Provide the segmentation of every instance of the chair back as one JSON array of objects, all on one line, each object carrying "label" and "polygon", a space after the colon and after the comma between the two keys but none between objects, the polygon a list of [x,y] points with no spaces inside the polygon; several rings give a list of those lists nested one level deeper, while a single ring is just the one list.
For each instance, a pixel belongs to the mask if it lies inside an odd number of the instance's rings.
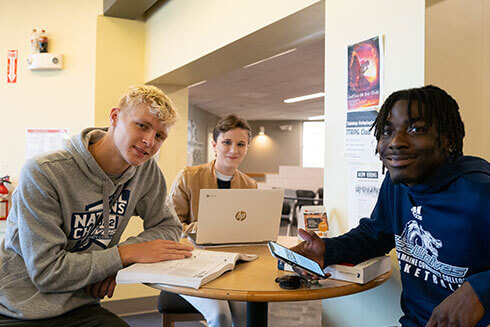
[{"label": "chair back", "polygon": [[323,186],[321,189],[320,187],[317,191],[318,197],[319,199],[323,199]]},{"label": "chair back", "polygon": [[323,203],[323,187],[322,187],[318,189],[317,192],[318,197],[317,201],[319,205],[322,205]]},{"label": "chair back", "polygon": [[193,306],[183,298],[180,295],[165,291],[161,291],[158,300],[158,309],[161,314],[162,312],[162,327],[173,327],[175,321],[196,321],[205,320],[204,316]]},{"label": "chair back", "polygon": [[283,202],[282,211],[282,216],[289,215],[291,211],[291,207],[290,203],[286,202]]},{"label": "chair back", "polygon": [[[296,196],[298,199],[296,203],[296,204],[299,210],[302,206],[310,205],[314,205],[315,204],[314,200],[316,196],[315,192],[310,190],[303,190],[299,189],[297,190],[296,191]],[[306,198],[311,198],[311,200],[305,199]]]}]

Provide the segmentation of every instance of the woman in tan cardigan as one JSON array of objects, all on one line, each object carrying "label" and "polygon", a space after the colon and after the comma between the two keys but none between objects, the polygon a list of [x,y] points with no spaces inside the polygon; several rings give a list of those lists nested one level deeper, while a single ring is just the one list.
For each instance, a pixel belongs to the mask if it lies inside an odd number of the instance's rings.
[{"label": "woman in tan cardigan", "polygon": [[[184,168],[175,179],[170,192],[170,196],[177,214],[183,226],[184,233],[195,231],[197,227],[197,217],[199,201],[199,194],[201,189],[223,188],[223,189],[236,188],[246,189],[251,188],[257,188],[256,182],[238,170],[238,167],[245,157],[251,140],[251,129],[247,121],[234,114],[230,114],[219,121],[213,132],[213,148],[215,152],[216,159],[206,164]],[[217,300],[180,295],[203,314],[209,327],[233,327],[246,326],[246,304],[242,302]]]}]

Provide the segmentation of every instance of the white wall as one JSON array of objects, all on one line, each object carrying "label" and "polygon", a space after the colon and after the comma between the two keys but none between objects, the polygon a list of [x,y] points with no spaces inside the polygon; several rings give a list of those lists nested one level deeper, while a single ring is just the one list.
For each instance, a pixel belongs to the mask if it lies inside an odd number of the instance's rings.
[{"label": "white wall", "polygon": [[165,1],[162,6],[154,11],[147,19],[146,80],[152,80],[170,72],[177,68],[189,63],[266,26],[293,13],[319,1],[320,0],[251,0],[245,1],[203,0]]},{"label": "white wall", "polygon": [[325,66],[326,76],[325,84],[326,94],[325,101],[326,105],[325,136],[326,147],[325,158],[325,177],[326,185],[325,192],[335,211],[330,217],[339,222],[337,233],[347,232],[347,190],[348,162],[343,156],[343,147],[346,115],[347,69],[347,45],[381,34],[385,34],[384,97],[396,90],[411,87],[422,86],[424,82],[424,0],[419,0],[407,2],[402,0],[383,0],[372,2],[370,6],[364,6],[364,0],[333,0],[326,3],[326,62]]},{"label": "white wall", "polygon": [[[96,18],[102,11],[102,0],[86,0],[81,2],[77,0],[45,0],[41,1],[21,0],[12,1],[0,0],[0,119],[2,134],[2,153],[0,157],[0,175],[10,174],[16,180],[25,158],[25,134],[27,128],[68,128],[70,134],[75,134],[85,127],[93,125],[94,121],[95,57],[96,29]],[[30,50],[30,35],[33,28],[46,29],[49,37],[49,52],[58,52],[64,54],[64,69],[60,71],[30,71],[27,67],[26,60]],[[7,84],[7,50],[17,49],[19,54],[17,84]]]},{"label": "white wall", "polygon": [[295,190],[301,189],[302,190],[310,190],[316,193],[321,188],[323,188],[323,168],[292,166],[284,166],[280,165],[277,174],[266,174],[264,183],[259,184],[259,188],[283,188],[292,190],[295,197]]},{"label": "white wall", "polygon": [[[302,121],[277,121],[268,120],[264,121],[249,121],[252,131],[252,137],[248,154],[240,166],[240,170],[247,173],[279,173],[279,166],[301,166],[302,146],[302,134],[303,126]],[[292,125],[292,131],[284,131],[280,130],[279,125],[287,125]],[[265,128],[265,135],[262,136],[258,135],[261,126]]]},{"label": "white wall", "polygon": [[[424,85],[424,1],[384,0],[370,1],[368,6],[364,0],[326,0],[326,62],[325,66],[326,78],[325,82],[326,96],[325,145],[325,191],[324,195],[333,234],[339,234],[347,231],[348,221],[348,162],[343,156],[343,145],[345,129],[347,74],[347,45],[381,34],[385,34],[385,73],[384,94],[389,95],[393,90]],[[383,326],[396,324],[401,314],[399,306],[400,283],[399,274],[395,272],[389,282],[368,292],[341,298],[324,301],[324,326]]]}]

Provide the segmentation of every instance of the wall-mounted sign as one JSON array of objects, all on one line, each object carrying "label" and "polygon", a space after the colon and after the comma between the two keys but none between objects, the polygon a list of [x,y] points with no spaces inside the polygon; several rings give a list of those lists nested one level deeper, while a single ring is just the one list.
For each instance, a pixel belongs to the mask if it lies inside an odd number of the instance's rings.
[{"label": "wall-mounted sign", "polygon": [[376,119],[378,114],[377,109],[381,106],[383,86],[383,69],[384,65],[383,36],[379,35],[369,39],[359,42],[347,46],[347,112],[345,133],[344,140],[344,156],[352,161],[367,162],[379,162],[379,158],[376,154],[376,141],[373,131],[371,127]]},{"label": "wall-mounted sign", "polygon": [[349,206],[349,224],[348,229],[353,228],[359,225],[359,219],[370,216],[376,204],[380,189],[385,176],[382,171],[382,167],[380,163],[363,163],[349,162],[349,185],[348,183],[349,196],[348,202]]},{"label": "wall-mounted sign", "polygon": [[18,57],[18,51],[16,50],[8,50],[7,59],[8,57],[7,77],[7,83],[16,83],[17,79],[17,75]]},{"label": "wall-mounted sign", "polygon": [[376,150],[377,142],[374,136],[374,132],[371,128],[379,113],[375,110],[358,110],[348,112],[347,115],[344,140],[344,157],[349,158],[350,160],[362,162],[379,162],[379,158],[376,154]]},{"label": "wall-mounted sign", "polygon": [[383,73],[383,39],[381,35],[371,38],[348,46],[347,50],[348,60],[348,84],[347,88],[348,98],[348,110],[369,109],[367,108],[379,107],[381,96],[381,89]]},{"label": "wall-mounted sign", "polygon": [[26,159],[29,159],[40,154],[51,151],[57,150],[62,148],[63,144],[63,140],[68,139],[68,129],[63,128],[57,129],[51,129],[27,129],[26,134]]}]

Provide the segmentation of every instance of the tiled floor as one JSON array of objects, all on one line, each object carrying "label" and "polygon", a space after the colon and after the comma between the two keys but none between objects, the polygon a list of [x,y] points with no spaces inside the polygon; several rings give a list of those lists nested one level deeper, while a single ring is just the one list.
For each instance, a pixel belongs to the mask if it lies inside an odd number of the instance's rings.
[{"label": "tiled floor", "polygon": [[[305,301],[303,302],[290,302],[270,303],[269,306],[268,325],[272,327],[280,326],[281,327],[322,327],[322,316],[321,301]],[[161,313],[150,313],[146,314],[124,317],[122,318],[132,327],[158,327],[162,326],[161,317]],[[193,321],[195,322],[176,322],[174,327],[202,327],[206,326],[205,322]]]},{"label": "tiled floor", "polygon": [[[128,316],[122,318],[132,327],[162,327],[161,314],[158,312],[154,313],[149,313],[140,315]],[[192,322],[176,322],[174,327],[203,327],[207,325],[203,322],[194,321]]]}]

